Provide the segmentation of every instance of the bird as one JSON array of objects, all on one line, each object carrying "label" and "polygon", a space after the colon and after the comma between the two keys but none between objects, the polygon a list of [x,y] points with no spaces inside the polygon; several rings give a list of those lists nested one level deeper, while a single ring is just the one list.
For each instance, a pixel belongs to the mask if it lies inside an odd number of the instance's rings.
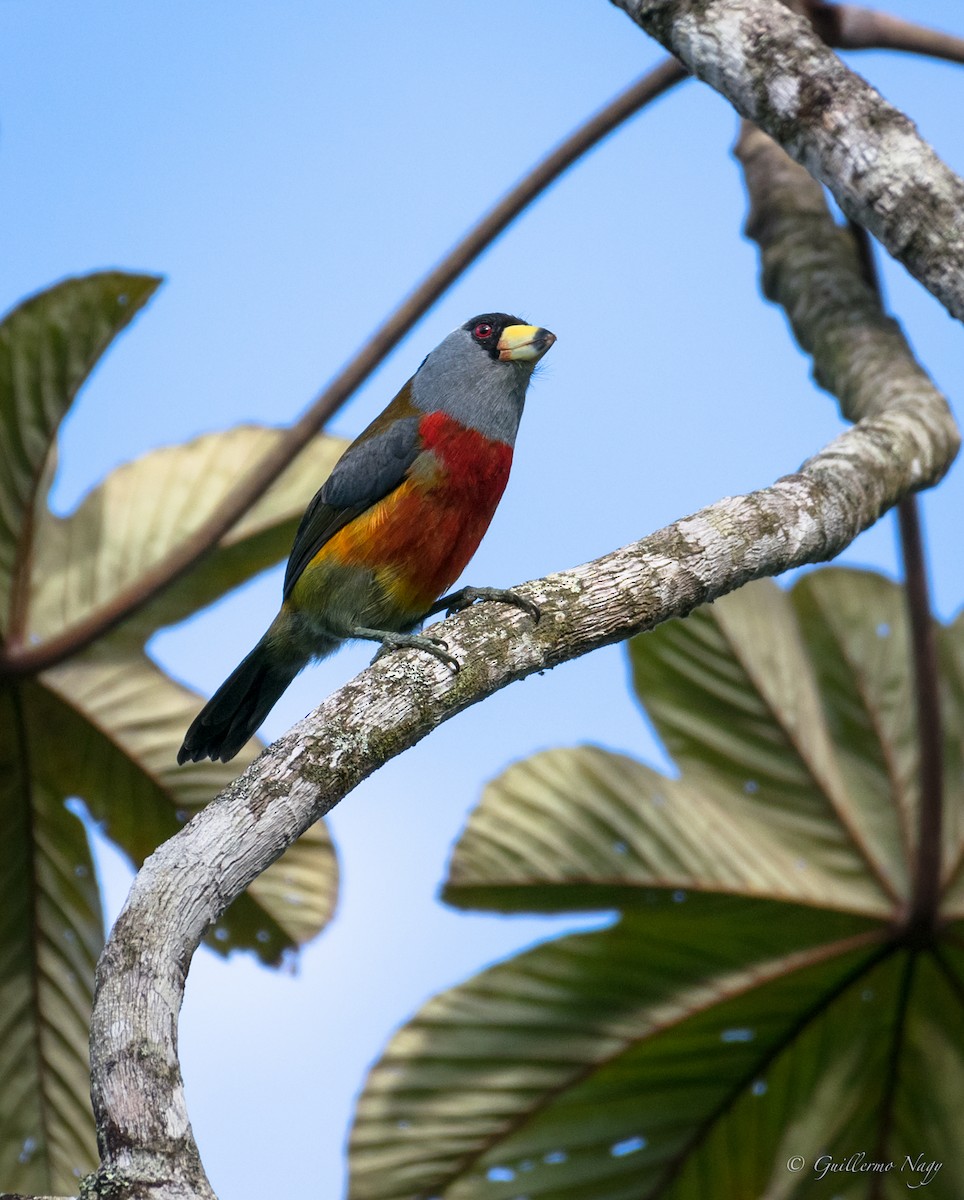
[{"label": "bird", "polygon": [[284,579],[282,607],[262,638],[209,700],[187,730],[177,762],[228,761],[245,745],[290,683],[308,662],[326,657],[348,638],[380,642],[380,653],[409,646],[427,652],[457,670],[460,665],[440,639],[415,631],[429,615],[460,610],[482,599],[516,604],[538,620],[538,607],[508,590],[468,587],[444,596],[462,573],[486,532],[508,481],[516,437],[533,368],[556,341],[554,333],[504,312],[474,316],[442,340],[379,416],[348,447],[306,509],[295,536]]}]

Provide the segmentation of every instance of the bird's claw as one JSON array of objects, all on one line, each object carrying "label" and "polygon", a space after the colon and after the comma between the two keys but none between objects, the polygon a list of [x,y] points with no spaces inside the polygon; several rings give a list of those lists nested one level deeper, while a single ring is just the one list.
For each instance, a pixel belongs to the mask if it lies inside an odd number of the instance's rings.
[{"label": "bird's claw", "polygon": [[534,623],[538,623],[541,617],[541,610],[534,602],[510,590],[487,587],[474,587],[468,586],[439,599],[425,615],[430,616],[443,611],[448,615],[462,611],[470,607],[477,601],[494,601],[509,604],[518,608],[525,612],[532,618]]},{"label": "bird's claw", "polygon": [[393,650],[400,648],[409,648],[420,649],[450,666],[456,674],[460,669],[460,664],[456,658],[447,652],[447,643],[442,639],[427,634],[388,634],[382,639],[382,643],[372,660],[372,664]]}]

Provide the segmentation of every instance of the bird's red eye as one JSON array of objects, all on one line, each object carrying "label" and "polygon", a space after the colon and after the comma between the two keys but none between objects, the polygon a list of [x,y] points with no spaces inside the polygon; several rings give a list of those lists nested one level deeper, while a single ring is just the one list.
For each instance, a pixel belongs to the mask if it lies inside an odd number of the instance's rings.
[{"label": "bird's red eye", "polygon": [[490,337],[494,331],[491,325],[483,322],[476,325],[473,331],[473,335],[478,341],[483,341]]}]

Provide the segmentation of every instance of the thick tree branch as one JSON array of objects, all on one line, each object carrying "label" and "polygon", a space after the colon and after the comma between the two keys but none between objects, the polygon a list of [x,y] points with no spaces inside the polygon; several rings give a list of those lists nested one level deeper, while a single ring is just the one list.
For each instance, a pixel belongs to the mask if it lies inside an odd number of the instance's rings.
[{"label": "thick tree branch", "polygon": [[[822,188],[763,132],[745,121],[735,151],[743,166],[752,205],[746,231],[761,246],[765,295],[785,308],[796,340],[814,357],[816,380],[839,397],[843,412],[853,420],[889,404],[898,394],[937,394],[895,322],[884,314],[871,252],[860,229],[838,227],[826,206]],[[926,935],[932,930],[940,895],[942,784],[942,740],[937,679],[937,658],[919,524],[913,496],[906,496],[898,506],[908,592],[921,756],[921,795],[916,857],[911,869],[913,890],[906,918],[908,936]]]},{"label": "thick tree branch", "polygon": [[[395,652],[361,673],[263,754],[237,781],[145,862],[101,959],[92,1025],[92,1092],[101,1140],[103,1172],[150,1197],[211,1196],[190,1130],[176,1051],[176,1024],[189,962],[205,932],[240,892],[306,829],[384,762],[420,740],[439,724],[510,683],[656,625],[760,576],[832,557],[906,492],[934,483],[943,475],[957,450],[959,437],[943,400],[928,382],[894,361],[890,369],[907,380],[870,404],[859,381],[847,372],[862,419],[804,465],[769,488],[722,501],[594,562],[524,585],[520,590],[543,607],[539,625],[512,609],[487,604],[445,621],[443,634],[464,667],[458,674],[414,651]],[[864,354],[872,394],[878,389],[879,364]],[[902,354],[892,342],[886,352]]]},{"label": "thick tree branch", "polygon": [[241,479],[218,510],[194,533],[109,602],[57,636],[39,644],[0,649],[0,676],[21,677],[43,671],[80,651],[117,626],[187,572],[236,524],[416,323],[516,217],[572,165],[626,120],[688,76],[686,71],[673,58],[660,63],[585,122],[535,166],[515,187],[496,203],[393,312],[264,458]]},{"label": "thick tree branch", "polygon": [[743,168],[751,205],[745,232],[761,247],[764,294],[785,309],[795,338],[813,359],[815,381],[838,398],[843,415],[852,421],[889,409],[901,396],[928,395],[933,403],[943,403],[924,369],[918,364],[897,322],[884,313],[877,291],[869,277],[860,244],[847,227],[838,226],[829,212],[822,188],[769,137],[752,124],[744,120],[735,153]]},{"label": "thick tree branch", "polygon": [[764,129],[816,178],[827,185],[846,214],[860,223],[959,319],[964,319],[964,184],[920,137],[911,121],[851,70],[822,42],[808,20],[770,0],[612,0],[638,24],[673,53],[694,73],[724,95],[740,113]]}]

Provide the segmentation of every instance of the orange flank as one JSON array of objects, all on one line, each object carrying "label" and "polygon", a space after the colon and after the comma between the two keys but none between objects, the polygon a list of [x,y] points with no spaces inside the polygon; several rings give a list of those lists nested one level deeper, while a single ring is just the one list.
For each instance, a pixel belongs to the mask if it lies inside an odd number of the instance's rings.
[{"label": "orange flank", "polygon": [[320,550],[310,566],[320,565],[326,560],[368,568],[400,607],[418,617],[457,580],[476,550],[489,525],[508,480],[513,448],[502,442],[491,440],[439,413],[426,414],[419,426],[424,449],[400,486],[338,532]]}]

